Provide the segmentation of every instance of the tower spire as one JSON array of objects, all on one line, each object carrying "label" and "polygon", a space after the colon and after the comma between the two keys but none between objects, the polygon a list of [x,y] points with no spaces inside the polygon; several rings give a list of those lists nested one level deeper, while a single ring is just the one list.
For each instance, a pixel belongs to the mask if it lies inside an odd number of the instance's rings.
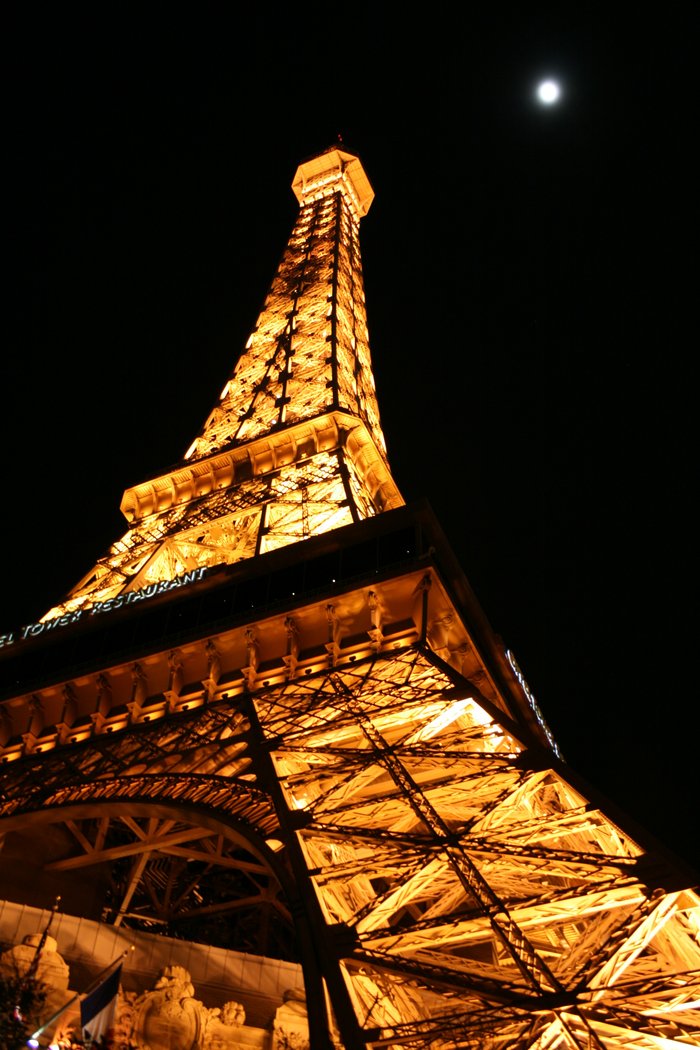
[{"label": "tower spire", "polygon": [[300,206],[299,214],[258,320],[214,411],[210,415],[186,455],[186,459],[199,459],[333,411],[344,411],[366,423],[382,455],[385,451],[372,375],[359,244],[359,223],[372,203],[374,193],[358,158],[334,147],[298,166],[292,186]]},{"label": "tower spire", "polygon": [[298,166],[291,186],[300,206],[298,216],[256,323],[219,398],[179,466],[127,489],[120,504],[130,528],[94,567],[44,619],[52,619],[150,587],[162,585],[193,571],[231,564],[369,517],[404,504],[389,468],[372,373],[358,228],[375,195],[359,158],[335,145]]}]

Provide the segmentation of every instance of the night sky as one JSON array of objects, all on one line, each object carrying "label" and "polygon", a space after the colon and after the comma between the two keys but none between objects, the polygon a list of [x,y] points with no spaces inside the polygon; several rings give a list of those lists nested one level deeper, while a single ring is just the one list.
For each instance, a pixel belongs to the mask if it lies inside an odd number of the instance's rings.
[{"label": "night sky", "polygon": [[[299,162],[339,141],[361,159],[377,196],[360,229],[371,348],[389,462],[405,500],[428,499],[494,629],[512,649],[568,763],[681,856],[700,866],[700,853],[689,816],[697,778],[698,719],[692,586],[695,380],[689,362],[697,336],[684,325],[692,273],[681,264],[689,240],[688,133],[678,105],[661,102],[657,85],[677,83],[689,65],[690,26],[614,22],[590,4],[490,5],[486,14],[435,3],[412,22],[405,5],[357,4],[336,11],[311,3],[300,6],[266,4],[261,15],[222,14],[223,6],[196,5],[186,15],[128,5],[49,16],[19,5],[4,26],[5,251],[2,432],[3,474],[1,633],[40,618],[126,529],[118,507],[123,489],[178,462],[205,420],[252,329],[298,211],[290,184]],[[559,78],[563,97],[551,108],[536,103],[535,85],[549,76]]]}]

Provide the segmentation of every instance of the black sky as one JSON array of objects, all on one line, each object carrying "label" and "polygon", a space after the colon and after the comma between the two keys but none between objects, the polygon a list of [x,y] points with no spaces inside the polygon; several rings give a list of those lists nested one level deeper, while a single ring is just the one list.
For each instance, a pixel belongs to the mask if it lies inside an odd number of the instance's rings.
[{"label": "black sky", "polygon": [[[299,162],[339,140],[360,156],[377,196],[361,230],[371,347],[389,461],[404,498],[430,500],[493,627],[513,650],[568,762],[682,856],[700,864],[689,815],[697,777],[698,722],[692,630],[693,377],[681,258],[688,248],[690,219],[682,156],[687,134],[678,107],[662,102],[656,89],[666,75],[681,78],[688,63],[684,26],[614,22],[594,4],[492,5],[485,14],[436,4],[411,20],[404,5],[360,4],[338,11],[312,3],[300,8],[267,4],[261,14],[239,15],[206,4],[175,15],[163,4],[45,14],[20,6],[7,17],[4,48],[5,268],[2,441],[4,482],[0,632],[34,620],[63,595],[125,529],[118,507],[124,488],[179,461],[213,405],[256,319],[298,209],[289,185]],[[564,96],[551,110],[536,105],[533,86],[546,74],[560,77]]]}]

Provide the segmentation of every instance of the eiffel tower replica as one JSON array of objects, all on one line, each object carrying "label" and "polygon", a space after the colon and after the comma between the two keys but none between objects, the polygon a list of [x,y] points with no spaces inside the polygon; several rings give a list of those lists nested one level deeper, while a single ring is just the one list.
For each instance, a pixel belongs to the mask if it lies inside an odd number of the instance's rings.
[{"label": "eiffel tower replica", "polygon": [[180,463],[126,490],[121,503],[127,530],[58,604],[35,622],[0,638],[3,673],[0,785],[0,897],[38,906],[60,894],[64,910],[109,925],[296,962],[302,966],[311,1050],[486,1048],[490,1050],[621,1050],[700,1046],[700,902],[693,872],[620,814],[565,763],[515,659],[490,626],[427,503],[406,506],[389,468],[372,372],[358,231],[375,195],[358,157],[335,145],[299,165],[292,183],[300,211],[256,324],[221,395]]}]

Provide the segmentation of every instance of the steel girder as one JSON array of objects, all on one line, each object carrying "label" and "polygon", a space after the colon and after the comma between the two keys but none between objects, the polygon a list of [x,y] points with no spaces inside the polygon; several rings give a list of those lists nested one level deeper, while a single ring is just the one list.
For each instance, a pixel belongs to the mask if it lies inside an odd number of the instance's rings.
[{"label": "steel girder", "polygon": [[[120,923],[157,923],[165,892],[186,918],[198,911],[172,870],[185,859],[207,873],[189,880],[199,890],[201,916],[270,908],[299,935],[297,944],[315,996],[324,986],[331,1008],[315,1025],[345,1047],[660,1047],[675,1041],[698,1046],[697,1002],[700,985],[697,895],[691,890],[668,892],[641,879],[642,849],[571,786],[560,763],[542,763],[543,752],[529,749],[478,692],[420,643],[176,715],[15,763],[4,773],[0,830],[7,834],[29,819],[60,818],[71,835],[72,851],[46,862],[55,872],[127,861],[112,897]],[[236,889],[230,879],[211,888],[213,871],[236,871]]]}]

